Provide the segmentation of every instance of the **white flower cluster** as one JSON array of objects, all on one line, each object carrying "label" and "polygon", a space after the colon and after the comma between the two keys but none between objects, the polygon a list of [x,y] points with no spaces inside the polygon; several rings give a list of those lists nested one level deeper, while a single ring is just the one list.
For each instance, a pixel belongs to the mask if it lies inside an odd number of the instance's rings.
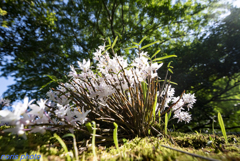
[{"label": "white flower cluster", "polygon": [[[4,130],[6,131],[21,135],[25,137],[25,131],[38,132],[44,133],[49,126],[47,125],[63,125],[70,124],[73,126],[68,129],[72,132],[74,131],[74,127],[78,126],[78,123],[84,124],[87,118],[86,118],[90,110],[86,111],[85,113],[82,107],[81,113],[78,107],[71,101],[70,97],[71,95],[68,91],[73,91],[77,96],[86,95],[93,100],[93,103],[100,108],[108,105],[107,104],[108,97],[114,93],[116,93],[116,89],[120,91],[124,91],[128,89],[128,83],[134,88],[135,81],[138,80],[138,83],[145,81],[147,77],[154,78],[158,76],[156,72],[163,64],[153,63],[149,64],[148,61],[146,52],[141,52],[138,58],[134,59],[131,65],[131,70],[125,68],[129,67],[129,65],[123,57],[117,56],[110,58],[108,51],[103,56],[102,53],[105,49],[105,45],[98,48],[94,54],[94,60],[98,61],[97,69],[99,76],[91,70],[90,61],[83,60],[83,63],[79,62],[78,61],[79,69],[83,71],[79,75],[73,66],[70,66],[72,71],[68,74],[71,77],[70,82],[58,87],[57,90],[50,90],[47,94],[49,101],[41,99],[36,104],[32,104],[33,100],[29,102],[26,96],[23,104],[19,104],[15,106],[13,111],[7,110],[0,110],[0,123],[2,124],[6,123],[10,125],[15,125],[15,128]],[[173,108],[174,114],[174,118],[178,118],[178,121],[184,121],[188,122],[191,120],[191,116],[187,112],[183,112],[183,105],[187,104],[188,109],[192,107],[196,100],[193,94],[184,94],[182,99],[179,102],[179,97],[173,97],[174,93],[174,89],[170,87],[168,90],[164,109],[168,107],[170,102],[178,102]],[[166,88],[161,94],[161,96],[165,94]],[[88,93],[86,93],[83,89],[87,89]],[[114,84],[115,88],[111,85]],[[100,75],[104,75],[104,77],[100,76]],[[25,129],[27,127],[30,129]]]},{"label": "white flower cluster", "polygon": [[[47,126],[42,125],[44,124],[49,125],[63,125],[67,124],[63,121],[58,119],[65,119],[68,123],[74,125],[72,126],[76,126],[76,122],[80,121],[83,124],[86,119],[87,114],[91,111],[84,112],[83,108],[81,113],[75,109],[71,110],[71,108],[67,105],[62,105],[58,103],[56,105],[57,109],[56,107],[55,113],[57,116],[57,118],[51,118],[51,112],[46,110],[46,106],[47,100],[40,99],[37,103],[38,104],[32,104],[33,100],[29,101],[28,97],[24,97],[24,103],[18,103],[17,105],[13,105],[13,111],[7,110],[8,109],[2,110],[0,112],[0,122],[2,125],[5,124],[16,126],[13,128],[4,130],[5,132],[9,132],[23,136],[26,139],[25,131],[30,131],[33,133],[39,132],[43,134],[46,132]],[[68,129],[72,132],[73,132],[73,128]],[[49,128],[53,131],[55,129]],[[28,126],[28,129],[24,127]]]},{"label": "white flower cluster", "polygon": [[175,88],[171,88],[171,84],[170,86],[169,84],[168,91],[167,90],[167,86],[163,91],[162,90],[161,97],[166,94],[166,90],[167,92],[167,94],[165,99],[165,103],[163,111],[166,107],[169,107],[169,104],[172,103],[176,103],[172,108],[172,112],[173,110],[174,114],[173,118],[178,118],[178,123],[180,120],[180,122],[184,121],[189,123],[191,119],[191,115],[187,112],[181,110],[184,110],[183,106],[187,105],[188,110],[193,107],[193,105],[196,101],[194,94],[186,94],[184,93],[181,99],[180,99],[179,95],[178,97],[174,97],[175,90],[173,89]]}]

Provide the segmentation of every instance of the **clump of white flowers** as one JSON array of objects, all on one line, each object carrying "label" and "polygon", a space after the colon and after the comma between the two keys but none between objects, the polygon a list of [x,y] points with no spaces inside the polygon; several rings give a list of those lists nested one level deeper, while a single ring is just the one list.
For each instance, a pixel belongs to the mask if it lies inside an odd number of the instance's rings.
[{"label": "clump of white flowers", "polygon": [[[68,128],[72,133],[86,122],[87,119],[117,122],[121,127],[130,131],[135,134],[145,133],[143,130],[147,121],[150,128],[150,125],[153,115],[157,117],[158,112],[162,113],[168,108],[174,112],[173,118],[177,118],[180,121],[190,122],[192,116],[186,111],[184,111],[184,106],[190,109],[196,101],[194,94],[184,94],[180,97],[174,97],[175,90],[170,85],[166,85],[164,90],[158,91],[158,83],[155,83],[159,78],[156,71],[163,65],[153,61],[149,64],[147,53],[143,51],[139,52],[139,57],[135,58],[131,64],[128,64],[126,59],[121,56],[114,55],[111,59],[109,52],[105,51],[105,46],[99,46],[94,54],[93,59],[98,62],[96,71],[91,69],[94,68],[90,66],[90,60],[84,60],[78,63],[79,68],[75,68],[74,66],[70,66],[71,70],[69,74],[70,80],[66,84],[61,83],[56,89],[50,90],[47,94],[48,100],[40,99],[37,104],[33,104],[34,100],[29,101],[27,96],[24,98],[24,102],[13,106],[14,111],[6,110],[0,110],[0,124],[14,125],[16,127],[4,131],[20,135],[26,138],[25,131],[45,133],[46,130],[55,130],[62,127]],[[157,99],[162,101],[154,105],[155,99],[155,94]],[[141,82],[145,82],[147,88],[145,91]],[[82,71],[77,73],[76,69]]]}]

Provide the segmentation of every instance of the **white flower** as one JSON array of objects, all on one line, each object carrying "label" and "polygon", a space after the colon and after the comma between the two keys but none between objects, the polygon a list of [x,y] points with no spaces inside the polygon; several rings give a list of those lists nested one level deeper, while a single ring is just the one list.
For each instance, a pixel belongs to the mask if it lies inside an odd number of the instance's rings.
[{"label": "white flower", "polygon": [[25,113],[29,105],[31,105],[32,102],[36,100],[34,99],[29,102],[28,101],[28,97],[25,97],[24,99],[24,103],[23,104],[21,103],[16,104],[18,105],[13,105],[14,110],[14,114],[19,115],[19,116]]},{"label": "white flower", "polygon": [[71,77],[77,78],[78,76],[78,75],[73,65],[70,65],[71,71],[70,71],[68,76],[73,76]]},{"label": "white flower", "polygon": [[66,115],[68,110],[69,110],[67,106],[64,106],[58,103],[57,105],[58,109],[58,110],[55,111],[55,112],[58,117],[62,118]]},{"label": "white flower", "polygon": [[189,94],[191,93],[187,94],[184,93],[183,96],[184,103],[191,103],[192,104],[196,102],[196,100],[194,94]]},{"label": "white flower", "polygon": [[46,133],[45,126],[41,127],[42,126],[36,126],[38,127],[34,127],[31,131],[33,133],[38,133],[38,132],[42,134],[45,134]]},{"label": "white flower", "polygon": [[181,112],[174,114],[173,118],[178,118],[178,123],[180,120],[180,122],[184,121],[188,123],[189,123],[191,119],[191,115],[189,113],[181,111]]},{"label": "white flower", "polygon": [[83,63],[82,63],[78,61],[78,64],[81,70],[84,70],[82,71],[86,73],[90,68],[90,60],[88,59],[87,63],[85,59],[83,59]]},{"label": "white flower", "polygon": [[14,122],[19,120],[20,119],[20,115],[16,115],[16,114],[8,110],[1,110],[0,113],[1,118],[0,116],[0,122],[3,123],[7,123],[14,124]]},{"label": "white flower", "polygon": [[47,98],[46,100],[40,99],[40,101],[37,101],[37,103],[39,106],[36,105],[36,104],[30,105],[30,108],[33,110],[28,113],[28,114],[35,115],[39,115],[37,116],[42,117],[43,113],[44,113],[45,105],[47,101]]},{"label": "white flower", "polygon": [[25,136],[24,128],[23,124],[18,124],[13,128],[2,130],[5,132],[11,132],[13,134],[19,134],[17,135],[24,137],[22,138],[27,139],[26,134]]},{"label": "white flower", "polygon": [[81,113],[78,111],[74,111],[77,118],[73,121],[80,121],[82,125],[83,124],[84,124],[87,118],[86,117],[91,110],[89,110],[85,112],[84,113],[84,109],[82,106],[82,110]]},{"label": "white flower", "polygon": [[102,46],[97,47],[102,51],[106,50],[105,49],[105,42],[103,46]]}]

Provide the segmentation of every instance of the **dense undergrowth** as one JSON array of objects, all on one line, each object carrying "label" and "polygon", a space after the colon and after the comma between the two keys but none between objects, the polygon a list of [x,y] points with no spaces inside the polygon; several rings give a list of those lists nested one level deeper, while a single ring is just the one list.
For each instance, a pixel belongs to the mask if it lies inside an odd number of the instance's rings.
[{"label": "dense undergrowth", "polygon": [[[228,140],[227,144],[223,136],[196,133],[192,134],[188,134],[176,132],[172,132],[167,135],[145,137],[144,138],[136,137],[133,140],[119,139],[119,149],[117,150],[113,143],[107,144],[96,144],[96,158],[94,158],[91,142],[92,138],[84,137],[79,134],[75,135],[77,140],[78,158],[80,160],[102,160],[176,160],[180,161],[195,160],[205,160],[204,158],[200,158],[197,156],[193,156],[192,154],[198,155],[202,157],[210,158],[220,160],[240,160],[240,137],[233,135],[227,136]],[[28,139],[26,140],[21,137],[14,136],[1,131],[0,142],[0,156],[5,155],[35,155],[41,155],[41,160],[67,160],[67,155],[70,154],[70,160],[77,160],[74,156],[72,138],[68,137],[63,139],[69,151],[68,153],[65,152],[61,145],[53,136],[53,132],[48,131],[45,135],[37,134],[27,134]],[[58,133],[61,138],[65,134]],[[175,150],[181,150],[187,153],[180,152]],[[83,137],[84,139],[78,140]]]}]

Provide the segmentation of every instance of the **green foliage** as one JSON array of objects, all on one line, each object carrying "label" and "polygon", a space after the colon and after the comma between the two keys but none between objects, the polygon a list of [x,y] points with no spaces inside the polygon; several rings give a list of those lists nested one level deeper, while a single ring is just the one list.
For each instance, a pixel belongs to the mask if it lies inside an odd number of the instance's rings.
[{"label": "green foliage", "polygon": [[225,128],[223,120],[221,115],[219,111],[218,116],[218,121],[221,128],[222,133],[225,139],[226,143],[228,142]]},{"label": "green foliage", "polygon": [[63,138],[71,136],[69,137],[73,137],[73,145],[75,156],[76,161],[80,160],[78,158],[78,150],[76,140],[75,135],[71,133],[67,134],[66,133],[63,137]]},{"label": "green foliage", "polygon": [[[43,75],[54,75],[61,80],[68,73],[70,64],[76,65],[78,60],[90,59],[92,63],[93,52],[98,45],[102,45],[108,36],[114,40],[113,45],[118,55],[123,55],[127,57],[131,60],[136,56],[133,52],[134,48],[127,48],[133,45],[129,40],[133,42],[138,42],[142,40],[136,47],[138,47],[141,43],[141,47],[147,49],[148,53],[152,54],[161,49],[160,56],[166,53],[165,48],[171,49],[178,44],[190,42],[190,33],[197,34],[208,22],[215,14],[213,11],[217,6],[217,1],[207,1],[203,3],[195,1],[193,2],[189,1],[185,3],[178,1],[175,4],[164,0],[158,1],[154,0],[146,1],[95,1],[70,1],[54,0],[56,1],[48,0],[44,1],[40,0],[34,0],[30,2],[24,1],[13,0],[9,1],[0,1],[1,9],[7,12],[3,18],[9,28],[8,30],[1,29],[0,36],[2,40],[0,47],[1,71],[1,77],[6,77],[11,75],[18,80],[16,84],[10,86],[8,90],[3,94],[12,100],[23,98],[27,94],[33,98],[44,98],[46,93],[51,86],[55,86],[54,82],[49,83],[50,79]],[[11,56],[12,61],[6,64],[5,56]],[[152,47],[146,45],[150,42],[160,42],[154,43]],[[113,56],[112,50],[109,55]],[[126,48],[130,50],[119,50]],[[143,43],[142,37],[145,38]]]},{"label": "green foliage", "polygon": [[66,145],[62,139],[55,133],[54,135],[54,139],[55,137],[59,142],[64,150],[67,156],[67,161],[70,161],[71,159],[68,153],[68,150]]},{"label": "green foliage", "polygon": [[[209,30],[210,34],[208,35],[204,34],[190,44],[183,47],[182,44],[171,49],[165,50],[166,53],[173,53],[179,57],[173,59],[171,64],[174,68],[174,73],[171,77],[171,81],[179,83],[175,87],[175,95],[179,95],[184,88],[188,92],[195,93],[197,101],[194,105],[194,110],[191,111],[192,117],[192,121],[187,125],[192,127],[193,131],[202,129],[206,130],[212,127],[211,117],[214,116],[217,110],[221,112],[227,119],[225,122],[226,128],[231,128],[231,131],[238,131],[240,111],[238,101],[240,100],[239,89],[240,69],[239,64],[240,56],[239,52],[240,46],[238,42],[240,38],[240,30],[237,30],[240,26],[239,20],[240,10],[236,8],[232,8],[229,16],[225,18],[219,26],[214,27]],[[175,124],[176,120],[169,124],[169,126],[174,123],[176,128],[185,132],[190,131],[184,124],[185,123]],[[164,77],[164,73],[159,72],[160,77]],[[215,126],[215,130],[220,128]],[[167,69],[169,68],[164,66],[163,68]]]},{"label": "green foliage", "polygon": [[87,122],[85,125],[90,133],[93,133],[92,126],[90,122]]},{"label": "green foliage", "polygon": [[117,149],[118,150],[119,150],[118,143],[118,139],[117,134],[118,126],[115,122],[113,123],[115,127],[113,133],[113,138],[115,146]]},{"label": "green foliage", "polygon": [[167,136],[167,132],[168,120],[168,114],[166,112],[165,117],[165,133]]}]

